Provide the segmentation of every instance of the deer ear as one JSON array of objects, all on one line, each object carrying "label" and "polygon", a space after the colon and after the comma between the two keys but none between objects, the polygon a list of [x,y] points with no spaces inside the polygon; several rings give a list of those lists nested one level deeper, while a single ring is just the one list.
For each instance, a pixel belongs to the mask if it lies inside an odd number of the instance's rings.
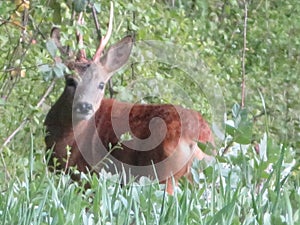
[{"label": "deer ear", "polygon": [[131,36],[127,36],[114,45],[110,47],[106,54],[100,59],[101,64],[103,65],[107,72],[111,73],[114,72],[120,68],[124,65],[125,65],[129,58],[133,44],[133,37]]}]

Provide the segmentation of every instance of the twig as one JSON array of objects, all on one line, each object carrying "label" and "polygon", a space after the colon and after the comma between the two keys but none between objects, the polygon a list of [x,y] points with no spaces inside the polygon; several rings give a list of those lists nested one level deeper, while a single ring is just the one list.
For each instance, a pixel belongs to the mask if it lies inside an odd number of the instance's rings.
[{"label": "twig", "polygon": [[[3,149],[14,137],[26,124],[29,120],[30,122],[30,116],[27,116],[21,123],[6,139],[0,149],[0,154],[2,154]],[[50,94],[54,87],[56,80],[53,80],[48,88],[45,92],[43,96],[42,96],[40,100],[37,104],[36,107],[39,108],[43,103],[48,95]]]},{"label": "twig", "polygon": [[222,157],[227,153],[229,149],[232,145],[234,142],[233,140],[232,140],[228,142],[222,153]]},{"label": "twig", "polygon": [[39,108],[43,103],[46,99],[47,97],[52,91],[54,87],[56,80],[54,79],[51,83],[48,88],[45,92],[43,96],[41,98],[39,102],[38,102],[36,107],[37,107]]},{"label": "twig", "polygon": [[15,22],[14,22],[0,18],[1,23],[0,26],[7,24],[11,24],[23,30],[25,30],[25,27]]},{"label": "twig", "polygon": [[247,12],[247,0],[245,0],[244,3],[244,24],[243,39],[243,43],[242,60],[242,85],[241,108],[244,108],[245,104],[245,91],[246,87],[245,80],[246,75],[245,68],[245,61],[247,45],[246,46],[247,38],[247,17],[248,19]]},{"label": "twig", "polygon": [[102,38],[102,36],[100,26],[97,18],[97,14],[94,4],[92,7],[92,14],[96,29],[98,38],[100,41]]}]

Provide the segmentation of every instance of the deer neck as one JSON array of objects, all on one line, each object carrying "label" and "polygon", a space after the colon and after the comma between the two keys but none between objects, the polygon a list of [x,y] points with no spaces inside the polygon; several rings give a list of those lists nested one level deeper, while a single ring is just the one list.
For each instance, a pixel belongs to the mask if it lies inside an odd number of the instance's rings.
[{"label": "deer neck", "polygon": [[[65,140],[68,142],[67,140],[71,140],[73,136],[72,115],[72,108],[73,100],[74,96],[67,95],[67,91],[66,88],[58,100],[52,107],[46,117],[44,124],[46,127],[46,138],[45,140],[48,148],[50,148],[59,141],[61,140]],[[70,145],[71,143],[65,143]]]}]

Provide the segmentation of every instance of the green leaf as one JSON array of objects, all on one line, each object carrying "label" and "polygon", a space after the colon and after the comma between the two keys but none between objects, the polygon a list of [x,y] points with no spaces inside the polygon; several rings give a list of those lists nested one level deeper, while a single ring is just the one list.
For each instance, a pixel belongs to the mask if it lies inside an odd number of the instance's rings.
[{"label": "green leaf", "polygon": [[64,76],[64,73],[66,69],[66,67],[63,63],[57,62],[53,68],[54,73],[56,77],[60,78]]},{"label": "green leaf", "polygon": [[236,131],[236,129],[233,125],[232,127],[231,125],[226,123],[226,128],[225,126],[226,133],[232,136],[234,136]]},{"label": "green leaf", "polygon": [[253,124],[249,122],[250,123],[246,122],[243,126],[241,126],[237,129],[236,134],[234,138],[237,143],[243,144],[247,144],[251,143],[252,135],[252,126]]},{"label": "green leaf", "polygon": [[235,103],[233,107],[232,108],[232,113],[234,118],[238,117],[240,110],[240,105],[236,103]]},{"label": "green leaf", "polygon": [[42,65],[38,67],[39,71],[43,73],[47,73],[47,72],[51,71],[51,67],[47,64],[43,65]]},{"label": "green leaf", "polygon": [[94,7],[97,13],[100,13],[101,9],[101,4],[99,3],[94,3]]},{"label": "green leaf", "polygon": [[236,118],[238,119],[237,124],[237,133],[236,131],[235,141],[241,144],[248,144],[251,142],[252,136],[252,131],[253,123],[248,117],[248,111],[247,109],[243,109],[239,111],[239,116]]},{"label": "green leaf", "polygon": [[78,13],[85,11],[87,5],[87,1],[85,0],[74,0],[73,2],[74,10]]},{"label": "green leaf", "polygon": [[55,40],[49,39],[46,43],[46,47],[48,51],[53,58],[56,57],[56,53],[58,49],[54,41]]},{"label": "green leaf", "polygon": [[47,64],[43,65],[42,65],[38,67],[39,71],[43,74],[43,79],[47,81],[51,79],[52,79],[52,71],[53,73],[52,67],[51,67]]},{"label": "green leaf", "polygon": [[242,144],[248,144],[251,142],[252,136],[252,132],[253,122],[248,117],[248,112],[247,108],[241,109],[240,105],[236,104],[235,103],[232,109],[232,110],[234,126],[230,125],[231,124],[226,124],[226,132],[232,136],[233,136],[235,142]]},{"label": "green leaf", "polygon": [[205,154],[210,155],[214,155],[214,152],[215,148],[211,143],[207,142],[208,143],[203,143],[198,141],[197,144],[198,146]]}]

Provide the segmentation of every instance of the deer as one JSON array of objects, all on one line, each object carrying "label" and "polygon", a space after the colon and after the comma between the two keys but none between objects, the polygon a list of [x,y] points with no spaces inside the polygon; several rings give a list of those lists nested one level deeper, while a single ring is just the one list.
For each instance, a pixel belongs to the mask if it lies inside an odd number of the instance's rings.
[{"label": "deer", "polygon": [[[166,192],[172,195],[180,177],[189,176],[192,163],[194,159],[203,160],[210,160],[213,156],[204,153],[198,146],[198,142],[214,144],[214,138],[209,125],[199,112],[170,104],[146,104],[122,102],[112,98],[104,98],[105,87],[109,79],[122,67],[128,62],[134,43],[133,36],[126,36],[103,53],[112,32],[112,9],[107,34],[101,38],[99,47],[91,60],[87,58],[83,49],[77,57],[71,56],[62,45],[60,39],[60,29],[52,28],[51,37],[62,55],[66,55],[65,59],[60,58],[56,59],[62,61],[75,75],[65,74],[65,86],[62,94],[49,110],[44,123],[46,130],[45,140],[47,151],[50,155],[48,166],[52,168],[68,171],[72,166],[82,173],[99,172],[101,168],[105,168],[112,172],[125,171],[136,176],[145,176],[158,178],[160,182],[166,184]],[[131,134],[129,140],[120,141],[125,133]],[[102,159],[109,159],[109,166],[105,165]],[[74,181],[80,179],[77,174],[73,174]],[[82,42],[82,35],[77,38]],[[114,149],[114,145],[119,147]]]}]

